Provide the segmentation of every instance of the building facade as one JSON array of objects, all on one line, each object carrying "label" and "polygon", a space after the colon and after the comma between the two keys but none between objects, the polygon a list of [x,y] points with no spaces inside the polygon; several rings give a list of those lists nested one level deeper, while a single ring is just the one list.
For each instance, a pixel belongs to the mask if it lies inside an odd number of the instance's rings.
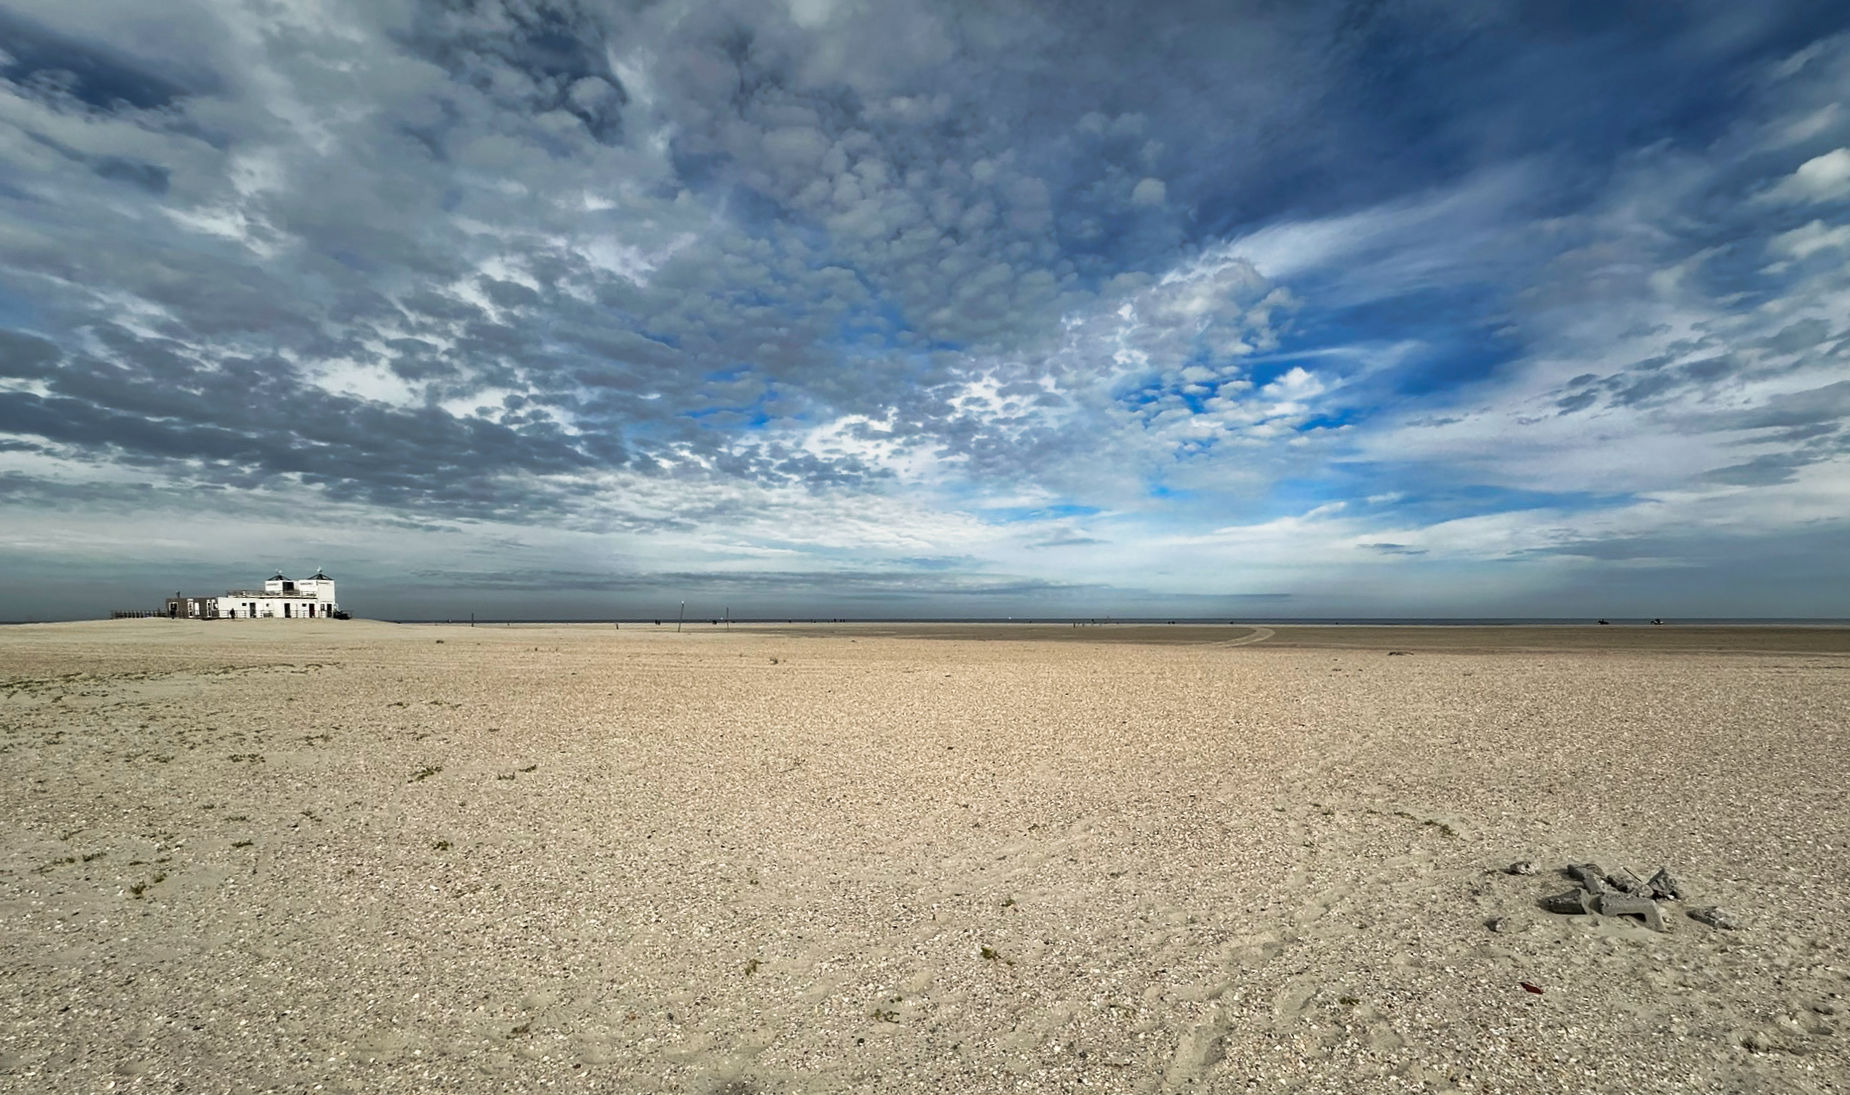
[{"label": "building facade", "polygon": [[217,619],[252,619],[261,618],[306,619],[344,617],[339,608],[334,580],[319,569],[311,578],[297,580],[289,578],[280,572],[267,579],[261,589],[234,589],[215,597],[188,597],[177,594],[166,601],[166,614],[171,618]]}]

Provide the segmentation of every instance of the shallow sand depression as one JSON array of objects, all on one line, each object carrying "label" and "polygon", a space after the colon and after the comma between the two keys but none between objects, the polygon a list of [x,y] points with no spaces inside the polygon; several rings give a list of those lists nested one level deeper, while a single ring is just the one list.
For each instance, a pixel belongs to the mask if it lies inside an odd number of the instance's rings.
[{"label": "shallow sand depression", "polygon": [[[524,1091],[536,1089],[756,1093],[819,1091],[1841,1091],[1850,1076],[1850,633],[1819,629],[1138,629],[403,627],[360,621],[137,621],[0,628],[0,1089],[22,1091]],[[1535,901],[1573,885],[1553,869],[1586,861],[1648,873],[1666,864],[1691,893],[1659,934],[1628,918],[1551,916]],[[1683,915],[1694,904],[1726,907],[1745,927],[1718,931]],[[1524,858],[1543,866],[1535,878],[1497,870]]]}]

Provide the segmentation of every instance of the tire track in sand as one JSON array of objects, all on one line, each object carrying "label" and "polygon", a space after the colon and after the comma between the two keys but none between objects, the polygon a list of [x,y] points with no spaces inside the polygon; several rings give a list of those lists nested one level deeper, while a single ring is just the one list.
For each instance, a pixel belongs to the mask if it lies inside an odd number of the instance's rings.
[{"label": "tire track in sand", "polygon": [[1243,646],[1263,642],[1273,637],[1276,633],[1273,629],[1262,627],[1250,627],[1250,634],[1236,639],[1227,640],[1217,645],[1230,646]]}]

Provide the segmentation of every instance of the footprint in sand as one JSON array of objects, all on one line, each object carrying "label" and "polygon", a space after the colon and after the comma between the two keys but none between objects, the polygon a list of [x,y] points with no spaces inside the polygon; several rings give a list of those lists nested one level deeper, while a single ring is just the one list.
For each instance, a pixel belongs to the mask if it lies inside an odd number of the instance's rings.
[{"label": "footprint in sand", "polygon": [[1405,1046],[1405,1040],[1389,1026],[1381,1014],[1369,1006],[1358,1010],[1358,1017],[1363,1021],[1366,1045],[1381,1055],[1391,1054]]},{"label": "footprint in sand", "polygon": [[1291,918],[1296,924],[1305,925],[1315,922],[1330,913],[1330,905],[1324,901],[1313,899],[1304,903],[1292,912]]},{"label": "footprint in sand", "polygon": [[1284,940],[1277,932],[1266,932],[1255,935],[1242,937],[1232,940],[1222,947],[1221,965],[1229,974],[1240,969],[1250,969],[1266,963],[1277,957],[1284,948]]},{"label": "footprint in sand", "polygon": [[1165,1071],[1162,1083],[1165,1090],[1178,1090],[1193,1085],[1214,1066],[1226,1058],[1225,1044],[1226,1028],[1218,1021],[1196,1025],[1183,1035],[1169,1066]]},{"label": "footprint in sand", "polygon": [[1288,1026],[1300,1019],[1308,1009],[1320,986],[1317,982],[1300,979],[1288,983],[1275,997],[1273,1010],[1275,1025]]}]

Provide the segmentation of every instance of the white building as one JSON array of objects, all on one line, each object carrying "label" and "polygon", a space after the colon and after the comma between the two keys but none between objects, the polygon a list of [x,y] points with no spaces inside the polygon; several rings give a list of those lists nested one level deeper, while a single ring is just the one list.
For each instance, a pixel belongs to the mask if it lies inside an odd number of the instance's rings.
[{"label": "white building", "polygon": [[165,613],[171,618],[230,618],[241,619],[264,618],[307,619],[333,617],[340,613],[334,580],[319,569],[312,577],[295,581],[279,572],[266,581],[262,589],[230,590],[218,597],[189,598],[177,595],[167,600]]}]

